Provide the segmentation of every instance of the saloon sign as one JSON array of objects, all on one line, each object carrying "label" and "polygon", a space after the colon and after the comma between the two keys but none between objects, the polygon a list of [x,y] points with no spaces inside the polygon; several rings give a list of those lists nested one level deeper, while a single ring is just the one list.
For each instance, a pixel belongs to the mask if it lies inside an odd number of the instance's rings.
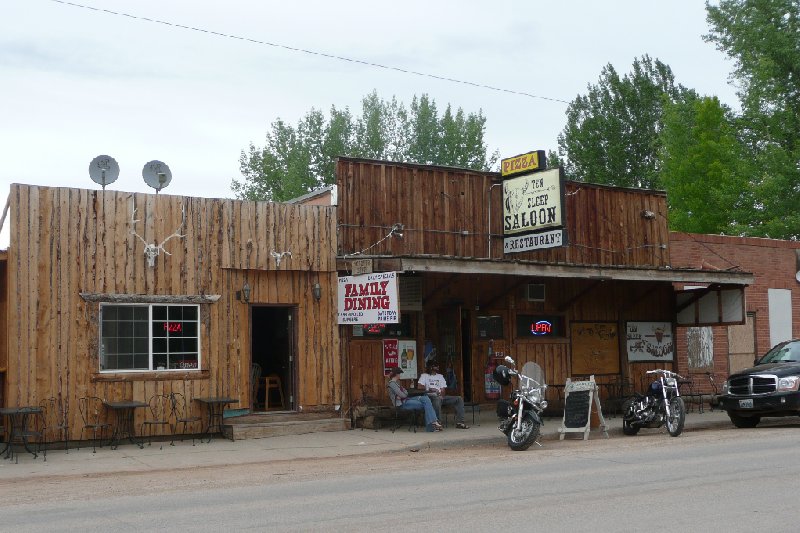
[{"label": "saloon sign", "polygon": [[397,280],[396,272],[386,272],[354,276],[338,277],[338,324],[399,323]]},{"label": "saloon sign", "polygon": [[[564,224],[563,197],[563,179],[559,169],[551,169],[508,179],[503,182],[503,192],[504,214],[503,223],[505,239],[504,248],[506,252],[520,252],[535,249],[563,246],[565,241],[562,228]],[[539,237],[533,236],[544,231],[549,232]],[[526,238],[518,237],[525,234]]]}]

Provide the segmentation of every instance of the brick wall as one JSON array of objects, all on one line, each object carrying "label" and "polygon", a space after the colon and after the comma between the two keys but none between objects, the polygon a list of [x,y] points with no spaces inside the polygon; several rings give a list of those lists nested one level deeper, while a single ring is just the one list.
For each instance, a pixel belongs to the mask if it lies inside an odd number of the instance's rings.
[{"label": "brick wall", "polygon": [[[792,291],[792,336],[800,339],[800,284],[795,277],[800,267],[800,242],[767,239],[679,233],[670,232],[670,260],[672,268],[734,269],[754,273],[755,283],[745,289],[746,312],[754,314],[754,322],[756,355],[762,355],[771,347],[769,328],[768,289],[787,289]],[[726,326],[713,327],[714,345],[714,361],[713,372],[717,383],[722,383],[728,374],[728,331]],[[677,342],[678,372],[682,374],[688,373],[686,334],[686,328],[677,328]],[[702,384],[703,392],[710,392],[706,376],[693,376]]]}]

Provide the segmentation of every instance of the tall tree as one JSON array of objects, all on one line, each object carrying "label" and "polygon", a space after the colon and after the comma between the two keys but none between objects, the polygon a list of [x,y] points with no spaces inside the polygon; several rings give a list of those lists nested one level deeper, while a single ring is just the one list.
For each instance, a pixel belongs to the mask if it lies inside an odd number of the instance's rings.
[{"label": "tall tree", "polygon": [[796,0],[720,0],[716,7],[707,2],[707,18],[712,30],[704,37],[734,60],[735,67],[731,77],[739,89],[742,112],[740,124],[743,136],[752,152],[758,172],[753,179],[757,219],[748,229],[748,234],[782,238],[800,238],[800,90],[800,3]]},{"label": "tall tree", "polygon": [[604,67],[597,85],[588,85],[588,93],[577,97],[568,105],[567,124],[558,138],[558,154],[565,167],[566,174],[572,179],[620,186],[650,188],[660,188],[659,175],[659,134],[662,128],[662,111],[665,103],[684,98],[693,93],[680,85],[676,85],[672,71],[665,63],[646,55],[634,60],[631,73],[620,76],[611,63]]},{"label": "tall tree", "polygon": [[380,99],[374,91],[362,99],[361,114],[355,118],[347,108],[341,111],[332,106],[328,120],[320,111],[312,109],[293,127],[280,120],[273,123],[262,148],[252,144],[240,155],[241,180],[234,179],[232,185],[235,196],[244,199],[283,201],[308,193],[315,188],[335,182],[335,157],[348,156],[451,166],[488,171],[498,160],[498,152],[488,154],[484,137],[486,120],[482,112],[466,114],[460,107],[454,112],[449,104],[443,116],[439,118],[436,102],[425,95],[413,98],[410,111],[393,97],[390,101]]},{"label": "tall tree", "polygon": [[740,233],[750,222],[752,200],[748,183],[749,172],[744,147],[736,135],[735,120],[730,110],[721,104],[716,97],[704,97],[687,101],[667,104],[663,116],[664,127],[661,134],[662,154],[661,182],[668,193],[670,230],[700,233]]}]

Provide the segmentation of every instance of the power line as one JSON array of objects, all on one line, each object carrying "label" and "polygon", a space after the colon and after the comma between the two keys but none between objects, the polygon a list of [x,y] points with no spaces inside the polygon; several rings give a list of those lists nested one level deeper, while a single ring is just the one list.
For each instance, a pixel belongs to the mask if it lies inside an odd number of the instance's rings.
[{"label": "power line", "polygon": [[537,95],[526,92],[503,88],[444,76],[375,63],[369,61],[346,57],[333,54],[275,43],[191,26],[114,11],[62,0],[49,0],[53,2],[70,6],[124,17],[208,34],[282,49],[372,67],[444,81],[532,98],[568,104],[569,102],[561,99]]}]

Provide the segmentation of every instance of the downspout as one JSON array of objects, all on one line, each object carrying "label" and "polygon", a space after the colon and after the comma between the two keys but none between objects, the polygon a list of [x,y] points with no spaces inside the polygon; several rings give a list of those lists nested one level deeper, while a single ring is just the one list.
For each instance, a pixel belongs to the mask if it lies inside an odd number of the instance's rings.
[{"label": "downspout", "polygon": [[493,188],[497,186],[501,186],[502,182],[500,183],[496,183],[490,186],[489,190],[488,207],[488,251],[487,255],[488,259],[491,259],[491,244],[492,240],[491,217],[492,210],[491,205],[491,193]]}]

